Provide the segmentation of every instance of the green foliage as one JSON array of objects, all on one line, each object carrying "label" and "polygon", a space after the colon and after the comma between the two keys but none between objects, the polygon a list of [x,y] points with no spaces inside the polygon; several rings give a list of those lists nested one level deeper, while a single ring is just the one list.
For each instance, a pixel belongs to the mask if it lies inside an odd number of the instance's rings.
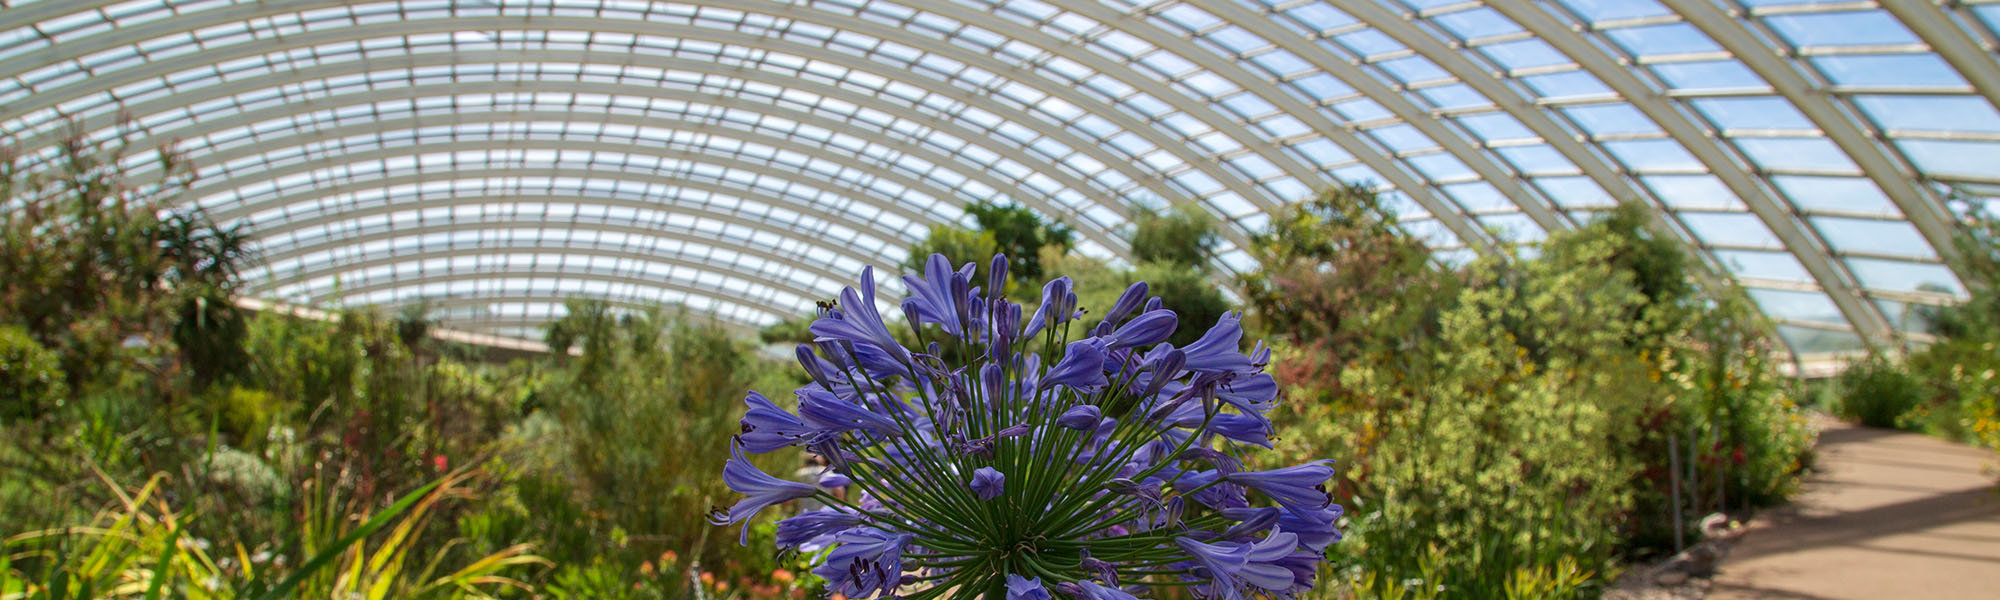
[{"label": "green foliage", "polygon": [[[650,586],[664,598],[713,596],[732,585],[758,599],[809,584],[775,588],[760,581],[790,563],[707,539],[699,515],[719,498],[722,450],[744,388],[794,386],[788,370],[767,368],[748,346],[685,311],[627,317],[599,306],[578,309],[548,332],[551,344],[582,351],[501,365],[479,362],[482,354],[432,337],[438,324],[425,304],[407,306],[392,316],[360,310],[314,319],[238,308],[238,268],[248,259],[244,235],[176,207],[192,170],[170,151],[159,154],[161,177],[128,183],[119,165],[133,163],[121,141],[93,145],[74,137],[52,162],[0,149],[0,189],[10,207],[0,218],[0,365],[0,564],[0,598],[148,597],[280,597],[407,598],[534,597],[559,571],[542,567],[557,561],[603,575],[604,590]],[[686,565],[646,573],[664,548],[687,555]],[[139,495],[97,481],[148,481]],[[666,586],[655,581],[672,573],[687,581]]]},{"label": "green foliage", "polygon": [[795,344],[810,343],[815,337],[809,330],[810,324],[817,318],[817,314],[807,313],[783,320],[764,327],[759,330],[759,339],[766,344]]},{"label": "green foliage", "polygon": [[116,499],[110,507],[96,513],[85,525],[24,532],[0,541],[0,579],[0,596],[30,600],[52,600],[114,598],[159,598],[163,593],[178,598],[203,599],[236,597],[222,582],[225,571],[182,527],[183,519],[158,498],[163,478],[157,476],[130,493],[112,484]]},{"label": "green foliage", "polygon": [[1841,399],[1834,412],[1840,416],[1873,427],[1893,428],[1898,426],[1899,419],[1924,402],[1924,391],[1917,378],[1881,354],[1871,354],[1868,358],[1850,365],[1834,379]]},{"label": "green foliage", "polygon": [[1175,206],[1164,214],[1152,211],[1140,211],[1133,220],[1135,227],[1131,242],[1135,258],[1143,263],[1156,263],[1200,271],[1206,271],[1208,256],[1220,239],[1216,232],[1214,218],[1196,204],[1186,203]]},{"label": "green foliage", "polygon": [[1106,290],[1092,289],[1090,299],[1104,303],[1087,305],[1107,309],[1125,285],[1138,281],[1149,282],[1149,293],[1162,299],[1163,306],[1178,312],[1182,325],[1167,342],[1183,347],[1196,340],[1225,313],[1236,309],[1223,293],[1209,269],[1208,258],[1219,240],[1214,219],[1196,204],[1179,204],[1165,214],[1146,211],[1137,216],[1131,241],[1134,255],[1140,262],[1129,272],[1124,274],[1122,284],[1114,286],[1092,282],[1091,288],[1116,288]]},{"label": "green foliage", "polygon": [[[309,506],[301,546],[312,553],[292,567],[267,559],[253,559],[242,546],[218,549],[221,559],[210,556],[211,545],[191,534],[188,525],[199,517],[178,512],[161,497],[165,477],[156,475],[130,494],[99,473],[117,498],[111,507],[97,513],[87,525],[26,532],[0,542],[0,585],[0,594],[24,600],[51,600],[113,598],[264,599],[304,597],[387,599],[485,596],[481,588],[526,585],[506,575],[521,566],[547,563],[521,546],[446,567],[447,554],[437,554],[413,573],[405,569],[428,515],[455,492],[469,474],[455,474],[410,492],[378,513],[353,519]],[[387,528],[388,535],[371,539],[376,531]]]},{"label": "green foliage", "polygon": [[1033,293],[1053,271],[1045,268],[1043,259],[1044,249],[1054,249],[1058,255],[1069,250],[1074,233],[1062,224],[1048,222],[1028,208],[1007,204],[977,202],[965,206],[965,212],[974,219],[974,226],[933,225],[925,239],[912,246],[903,266],[904,272],[920,273],[931,254],[943,254],[955,267],[969,262],[979,264],[983,270],[996,253],[1005,253],[1009,258],[1010,294]]},{"label": "green foliage", "polygon": [[[495,588],[532,589],[526,584],[503,573],[526,565],[550,566],[547,560],[528,553],[533,544],[518,544],[484,556],[470,558],[461,566],[448,564],[453,555],[443,550],[424,557],[420,541],[429,521],[448,500],[464,495],[460,486],[475,473],[457,471],[406,494],[380,511],[371,513],[368,502],[351,503],[340,499],[337,487],[321,487],[330,495],[306,503],[298,547],[319,548],[298,569],[270,585],[271,575],[258,576],[242,586],[242,597],[268,600],[295,597],[359,598],[368,600],[474,597],[485,597]],[[413,557],[427,562],[410,562]]]},{"label": "green foliage", "polygon": [[[1481,261],[1466,274],[1471,283],[1440,316],[1439,350],[1411,360],[1390,359],[1383,367],[1351,365],[1341,373],[1346,388],[1393,403],[1355,414],[1360,427],[1350,433],[1377,435],[1353,466],[1358,508],[1367,510],[1349,534],[1361,544],[1351,564],[1398,574],[1416,573],[1431,546],[1442,548],[1432,581],[1455,596],[1498,587],[1519,569],[1552,566],[1567,556],[1594,570],[1609,562],[1618,538],[1618,525],[1635,500],[1627,483],[1639,467],[1617,449],[1636,433],[1619,406],[1579,399],[1616,391],[1595,369],[1579,368],[1588,356],[1562,356],[1539,362],[1520,340],[1527,337],[1573,341],[1581,348],[1619,332],[1597,330],[1567,336],[1538,327],[1555,322],[1610,323],[1636,301],[1630,287],[1580,284],[1614,279],[1608,267],[1568,272],[1531,262],[1520,287],[1501,285],[1502,263]],[[1569,313],[1542,316],[1541,309]]]},{"label": "green foliage", "polygon": [[[683,311],[619,314],[601,302],[571,301],[568,315],[549,326],[552,348],[573,339],[585,349],[540,392],[560,426],[569,451],[563,466],[577,484],[584,504],[630,534],[634,548],[651,552],[671,549],[716,559],[723,558],[719,546],[703,549],[711,528],[694,516],[729,497],[718,473],[728,457],[726,446],[713,443],[740,432],[736,417],[743,397],[765,369],[744,343],[729,336],[718,324]],[[767,460],[782,473],[799,467],[796,453],[776,453]]]},{"label": "green foliage", "polygon": [[1935,334],[1947,340],[2000,340],[2000,215],[1994,214],[1990,200],[1985,203],[1967,203],[1954,243],[1958,252],[1953,266],[1966,286],[1971,298],[1962,304],[1947,308],[1932,308],[1923,312]]},{"label": "green foliage", "polygon": [[1301,349],[1296,358],[1277,365],[1279,381],[1309,382],[1323,404],[1344,407],[1358,406],[1357,397],[1343,391],[1339,372],[1349,363],[1371,353],[1396,353],[1413,349],[1436,336],[1440,299],[1456,296],[1457,279],[1431,262],[1428,248],[1395,228],[1379,198],[1364,185],[1328,189],[1311,200],[1289,207],[1272,218],[1270,230],[1254,237],[1250,251],[1263,267],[1244,276],[1244,290],[1251,317],[1278,339],[1284,339]]},{"label": "green foliage", "polygon": [[636,586],[632,584],[631,577],[622,565],[607,562],[599,558],[586,564],[564,565],[544,589],[550,598],[558,600],[664,600],[665,596],[658,588],[641,584]]},{"label": "green foliage", "polygon": [[65,380],[56,354],[50,351],[19,327],[9,325],[0,327],[0,426],[17,419],[28,419],[51,412],[62,403],[67,394]]},{"label": "green foliage", "polygon": [[1900,361],[1887,354],[1873,354],[1851,365],[1835,380],[1836,407],[1841,416],[1874,426],[1914,429],[2000,451],[2000,308],[2000,219],[1986,205],[1968,203],[1956,238],[1957,256],[1953,266],[1970,296],[1965,302],[1950,306],[1921,308],[1917,313],[1936,337],[1934,342],[1910,349]]},{"label": "green foliage", "polygon": [[[1066,250],[1072,245],[1073,231],[1059,222],[1049,222],[1033,211],[1022,206],[981,201],[965,206],[966,213],[972,216],[979,231],[991,234],[995,252],[1005,253],[1009,257],[1011,278],[1015,281],[1037,284],[1054,275],[1044,270],[1039,258],[1040,249],[1052,246]],[[990,252],[977,256],[982,264],[993,256]]]},{"label": "green foliage", "polygon": [[969,263],[985,264],[1000,248],[991,232],[958,226],[942,225],[932,225],[926,238],[914,245],[903,266],[904,273],[923,273],[924,264],[932,254],[942,254],[955,266]]},{"label": "green foliage", "polygon": [[203,293],[190,295],[182,300],[178,316],[171,330],[171,338],[179,353],[179,357],[196,389],[203,389],[245,371],[251,360],[243,345],[251,316],[244,310],[233,305],[226,290],[210,288]]},{"label": "green foliage", "polygon": [[[0,145],[0,197],[18,207],[0,213],[0,273],[7,273],[8,284],[0,289],[0,323],[18,325],[44,346],[60,353],[67,391],[75,398],[87,393],[97,375],[115,372],[116,362],[130,358],[121,349],[135,339],[158,345],[169,342],[177,331],[201,330],[224,337],[229,331],[206,329],[207,321],[183,322],[182,317],[208,316],[198,305],[199,298],[225,298],[234,288],[238,266],[248,258],[247,234],[234,227],[218,227],[200,213],[173,208],[193,177],[191,168],[169,148],[158,149],[155,160],[161,174],[142,183],[125,180],[123,163],[133,155],[124,136],[93,143],[74,130],[51,161],[40,162],[31,154]],[[198,375],[205,378],[217,372],[198,356]]]},{"label": "green foliage", "polygon": [[1570,598],[1593,595],[1621,557],[1644,554],[1672,540],[1669,441],[1700,467],[1700,478],[1684,476],[1683,513],[1775,501],[1793,486],[1810,435],[1777,372],[1765,326],[1739,290],[1697,290],[1680,248],[1649,233],[1637,208],[1624,208],[1576,230],[1555,234],[1532,254],[1489,255],[1455,271],[1430,262],[1428,249],[1393,227],[1376,198],[1363,187],[1337,188],[1277,216],[1251,249],[1265,267],[1244,277],[1251,310],[1273,332],[1294,334],[1274,359],[1296,412],[1280,416],[1280,449],[1295,456],[1348,456],[1339,492],[1350,509],[1349,539],[1340,546],[1353,592],[1364,597],[1483,597],[1503,592],[1519,597]]}]

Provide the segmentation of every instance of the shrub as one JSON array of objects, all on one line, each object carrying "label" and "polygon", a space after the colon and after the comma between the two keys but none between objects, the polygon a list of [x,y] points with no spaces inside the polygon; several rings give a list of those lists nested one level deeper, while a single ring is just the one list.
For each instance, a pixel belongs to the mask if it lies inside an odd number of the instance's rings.
[{"label": "shrub", "polygon": [[67,394],[66,378],[61,370],[59,356],[45,348],[25,331],[17,326],[0,326],[0,427],[11,421],[35,419],[59,407]]},{"label": "shrub", "polygon": [[1878,353],[1850,365],[1836,377],[1838,403],[1834,412],[1842,417],[1873,427],[1894,428],[1903,424],[1900,419],[1924,403],[1924,390],[1916,378],[1886,356]]},{"label": "shrub", "polygon": [[[717,323],[684,310],[661,309],[642,313],[621,313],[600,302],[571,301],[568,315],[548,327],[552,348],[582,347],[582,355],[569,360],[538,393],[559,425],[564,454],[545,476],[559,476],[574,486],[575,500],[602,521],[591,526],[617,539],[601,540],[597,552],[623,552],[642,559],[670,549],[716,566],[733,557],[733,546],[708,539],[708,529],[696,517],[731,496],[719,477],[728,450],[712,442],[740,432],[732,414],[744,392],[773,370]],[[803,466],[796,452],[773,454],[760,465],[788,474]],[[781,386],[794,380],[772,382]]]},{"label": "shrub", "polygon": [[[1973,205],[1967,210],[1956,241],[1959,251],[1954,266],[1971,297],[1957,305],[1923,308],[1917,313],[1936,335],[1935,342],[1911,349],[1900,366],[1875,356],[1850,366],[1849,372],[1860,371],[1854,377],[1868,379],[1870,384],[1904,393],[1913,385],[1919,389],[1920,401],[1900,414],[1897,425],[2000,451],[2000,378],[2000,298],[2000,219],[1984,206]],[[1873,398],[1854,398],[1843,390],[1841,398],[1869,407],[1881,400]],[[1906,401],[1900,395],[1893,398],[1894,402]]]},{"label": "shrub", "polygon": [[[1280,426],[1280,449],[1302,456],[1345,456],[1341,492],[1353,499],[1352,545],[1342,549],[1352,591],[1372,597],[1481,597],[1506,590],[1542,597],[1575,597],[1593,593],[1616,560],[1672,547],[1672,512],[1710,511],[1775,501],[1793,487],[1810,434],[1776,368],[1769,330],[1739,289],[1695,287],[1681,248],[1648,232],[1639,207],[1623,207],[1577,230],[1555,233],[1534,251],[1485,257],[1457,270],[1437,266],[1422,245],[1395,229],[1367,189],[1337,189],[1279,215],[1254,248],[1264,268],[1245,277],[1252,308],[1276,331],[1296,333],[1275,359],[1288,393],[1305,400]],[[1669,442],[1686,459],[1679,475],[1669,468]],[[1679,506],[1668,491],[1676,476],[1684,488]]]},{"label": "shrub", "polygon": [[1219,240],[1213,217],[1196,204],[1186,203],[1175,206],[1167,212],[1141,211],[1134,217],[1134,231],[1130,240],[1135,258],[1139,261],[1177,266],[1194,270],[1205,270],[1209,252]]}]

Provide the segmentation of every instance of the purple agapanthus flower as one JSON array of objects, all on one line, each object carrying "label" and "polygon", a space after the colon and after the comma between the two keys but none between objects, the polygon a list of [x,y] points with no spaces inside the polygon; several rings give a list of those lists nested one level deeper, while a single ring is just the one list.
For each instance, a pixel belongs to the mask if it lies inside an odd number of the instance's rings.
[{"label": "purple agapanthus flower", "polygon": [[844,342],[875,347],[904,362],[909,361],[908,351],[898,343],[888,329],[875,304],[875,284],[872,267],[863,267],[860,292],[851,287],[844,289],[840,297],[840,308],[817,320],[808,327],[819,342]]},{"label": "purple agapanthus flower", "polygon": [[948,260],[941,255],[932,255],[926,262],[924,277],[906,275],[902,278],[912,295],[904,300],[904,306],[914,314],[919,322],[938,324],[949,336],[964,336],[972,327],[969,303],[974,301],[969,283],[974,272],[974,264],[968,263],[957,269],[951,268]]},{"label": "purple agapanthus flower", "polygon": [[1005,475],[991,467],[981,467],[974,472],[969,486],[981,500],[991,500],[997,498],[1003,494],[1005,489]]},{"label": "purple agapanthus flower", "polygon": [[[816,339],[794,350],[811,383],[798,390],[796,413],[752,392],[723,480],[746,498],[709,516],[715,524],[741,525],[769,507],[809,496],[827,505],[779,520],[777,546],[787,551],[818,552],[814,572],[827,580],[829,591],[852,597],[935,599],[950,590],[988,600],[1132,600],[1150,586],[1190,586],[1198,598],[1291,598],[1308,589],[1329,545],[1339,540],[1340,507],[1329,502],[1322,485],[1333,473],[1327,462],[1245,472],[1274,434],[1269,415],[1282,400],[1276,380],[1264,372],[1271,350],[1259,343],[1245,354],[1240,315],[1228,313],[1185,348],[1165,343],[1183,323],[1144,282],[1133,284],[1094,323],[1082,324],[1073,281],[1059,277],[1042,286],[1041,302],[1023,322],[1023,307],[1008,300],[1006,257],[954,267],[943,256],[931,256],[920,274],[901,279],[910,292],[891,324],[878,312],[873,270],[822,310],[810,329]],[[828,463],[815,485],[778,479],[756,469],[744,455],[797,446]],[[901,345],[891,327],[911,327],[904,339],[920,340],[916,350]]]},{"label": "purple agapanthus flower", "polygon": [[1229,414],[1215,416],[1208,427],[1208,431],[1232,441],[1269,448],[1273,447],[1269,438],[1272,432],[1272,427],[1268,419],[1250,415]]},{"label": "purple agapanthus flower", "polygon": [[1139,600],[1136,596],[1121,589],[1102,585],[1086,580],[1062,583],[1057,588],[1079,600]]},{"label": "purple agapanthus flower", "polygon": [[889,416],[878,413],[866,407],[846,401],[827,391],[813,387],[796,390],[799,399],[801,415],[808,424],[818,431],[829,434],[851,431],[865,431],[883,436],[895,436],[902,433],[896,420]]},{"label": "purple agapanthus flower", "polygon": [[1044,390],[1059,385],[1087,392],[1092,392],[1103,388],[1108,383],[1104,367],[1107,352],[1106,343],[1097,337],[1070,343],[1062,359],[1039,379],[1039,386]]},{"label": "purple agapanthus flower", "polygon": [[1149,346],[1166,340],[1176,329],[1179,317],[1172,311],[1163,309],[1150,311],[1132,319],[1106,337],[1110,349],[1129,348],[1139,346]]},{"label": "purple agapanthus flower", "polygon": [[832,508],[827,508],[802,512],[798,515],[779,521],[776,532],[776,543],[781,548],[796,549],[824,538],[830,541],[832,535],[861,524],[865,518],[862,513]]},{"label": "purple agapanthus flower", "polygon": [[827,589],[855,598],[865,598],[878,592],[890,594],[901,581],[903,553],[914,537],[909,534],[898,534],[871,527],[856,527],[836,535],[833,541],[836,547],[826,558],[824,563],[812,572],[827,580]]},{"label": "purple agapanthus flower", "polygon": [[1097,406],[1085,404],[1073,407],[1063,412],[1057,419],[1058,424],[1067,428],[1083,431],[1094,430],[1098,423],[1103,419],[1102,412]]},{"label": "purple agapanthus flower", "polygon": [[796,416],[782,409],[757,392],[753,391],[748,393],[745,400],[748,410],[741,422],[741,432],[738,436],[738,440],[746,451],[761,454],[785,447],[809,443],[820,436]]},{"label": "purple agapanthus flower", "polygon": [[1331,545],[1341,540],[1342,534],[1336,527],[1345,510],[1339,504],[1332,504],[1325,508],[1307,511],[1284,511],[1278,518],[1277,526],[1298,536],[1300,546],[1315,552],[1325,552]]},{"label": "purple agapanthus flower", "polygon": [[1142,305],[1147,297],[1149,286],[1148,282],[1141,281],[1133,284],[1122,294],[1105,314],[1099,328],[1093,335],[1099,335],[1109,332],[1110,328],[1117,326],[1128,315]]},{"label": "purple agapanthus flower", "polygon": [[1244,354],[1238,349],[1243,331],[1240,324],[1240,316],[1236,313],[1225,313],[1212,328],[1196,341],[1180,349],[1186,354],[1186,368],[1193,371],[1216,372],[1247,372],[1254,368],[1254,364],[1250,356]]},{"label": "purple agapanthus flower", "polygon": [[1176,538],[1175,542],[1199,565],[1194,575],[1206,579],[1205,597],[1233,600],[1243,600],[1249,588],[1271,592],[1285,592],[1290,590],[1294,582],[1293,572],[1280,563],[1296,549],[1296,535],[1275,530],[1267,536],[1253,542],[1224,542],[1208,544],[1185,537]]},{"label": "purple agapanthus flower", "polygon": [[1332,495],[1325,490],[1324,483],[1335,474],[1330,462],[1322,460],[1296,466],[1264,471],[1239,472],[1228,475],[1228,480],[1254,489],[1272,498],[1289,511],[1303,515],[1315,510],[1326,508],[1332,504]]},{"label": "purple agapanthus flower", "polygon": [[1049,590],[1044,586],[1039,578],[1024,578],[1018,575],[1010,573],[1006,576],[1006,600],[1053,600]]},{"label": "purple agapanthus flower", "polygon": [[[809,497],[818,492],[817,488],[809,484],[779,479],[761,471],[744,456],[741,444],[731,444],[732,458],[726,462],[724,470],[724,482],[730,490],[747,495],[726,511],[719,509],[712,510],[709,516],[710,523],[724,525],[746,522],[767,507],[792,500]],[[739,544],[747,545],[747,527],[739,537]]]},{"label": "purple agapanthus flower", "polygon": [[1020,337],[1026,339],[1035,337],[1047,327],[1062,325],[1075,317],[1077,298],[1074,292],[1072,279],[1065,276],[1049,281],[1044,287],[1042,293],[1042,304],[1033,314]]}]

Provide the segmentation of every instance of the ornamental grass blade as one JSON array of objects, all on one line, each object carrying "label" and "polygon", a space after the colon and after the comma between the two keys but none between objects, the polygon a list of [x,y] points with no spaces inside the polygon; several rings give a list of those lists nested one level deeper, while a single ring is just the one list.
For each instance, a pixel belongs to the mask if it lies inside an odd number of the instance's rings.
[{"label": "ornamental grass blade", "polygon": [[438,479],[407,494],[360,526],[321,550],[294,572],[274,587],[260,590],[260,582],[254,581],[246,585],[239,596],[263,600],[278,600],[289,597],[294,589],[307,578],[336,559],[342,554],[422,500],[446,481]]}]

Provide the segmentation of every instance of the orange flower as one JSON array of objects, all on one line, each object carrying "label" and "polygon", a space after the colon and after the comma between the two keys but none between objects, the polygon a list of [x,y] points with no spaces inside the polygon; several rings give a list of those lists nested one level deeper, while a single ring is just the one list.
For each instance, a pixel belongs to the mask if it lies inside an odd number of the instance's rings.
[{"label": "orange flower", "polygon": [[712,573],[704,572],[700,574],[699,579],[703,584],[711,586],[715,585],[715,579]]},{"label": "orange flower", "polygon": [[643,575],[650,576],[655,573],[655,569],[654,564],[650,561],[646,561],[641,564],[638,571]]},{"label": "orange flower", "polygon": [[772,579],[781,584],[789,584],[795,580],[795,576],[792,572],[781,568],[776,570],[772,574]]},{"label": "orange flower", "polygon": [[664,565],[671,565],[679,563],[677,553],[671,550],[667,550],[660,555],[660,562]]},{"label": "orange flower", "polygon": [[726,582],[717,582],[714,587],[717,592],[726,592],[729,588],[729,583],[725,581]]}]

